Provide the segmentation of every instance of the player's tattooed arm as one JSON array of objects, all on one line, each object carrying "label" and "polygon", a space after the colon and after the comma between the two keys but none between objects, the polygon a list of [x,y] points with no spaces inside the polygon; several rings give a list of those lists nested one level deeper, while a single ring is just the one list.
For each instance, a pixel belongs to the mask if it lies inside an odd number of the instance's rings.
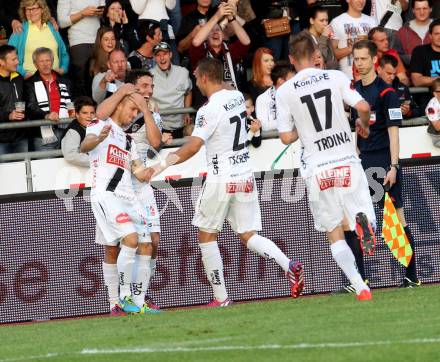
[{"label": "player's tattooed arm", "polygon": [[279,134],[280,140],[281,140],[283,144],[287,145],[292,143],[296,141],[299,137],[296,127],[292,131],[286,132],[280,132]]},{"label": "player's tattooed arm", "polygon": [[107,138],[111,129],[111,125],[106,125],[101,130],[99,135],[92,134],[88,134],[84,139],[80,146],[80,152],[83,153],[87,153],[91,151],[96,148],[99,144]]}]

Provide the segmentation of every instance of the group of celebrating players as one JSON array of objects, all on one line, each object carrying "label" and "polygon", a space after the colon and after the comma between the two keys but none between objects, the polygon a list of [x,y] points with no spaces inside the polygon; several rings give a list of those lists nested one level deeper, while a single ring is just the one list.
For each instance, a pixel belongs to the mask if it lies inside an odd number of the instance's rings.
[{"label": "group of celebrating players", "polygon": [[[148,72],[136,71],[128,76],[128,83],[99,107],[98,116],[101,120],[93,122],[88,129],[80,151],[89,153],[93,177],[92,192],[92,209],[97,221],[97,242],[105,246],[103,273],[108,292],[112,315],[124,315],[128,313],[154,313],[159,309],[146,297],[149,283],[155,269],[160,229],[158,212],[149,180],[168,167],[186,161],[205,146],[208,172],[199,196],[192,224],[199,229],[199,242],[204,268],[215,297],[208,307],[223,307],[232,304],[225,287],[222,260],[216,239],[226,218],[245,246],[257,254],[276,263],[284,270],[293,298],[297,298],[304,290],[304,267],[297,258],[290,259],[270,240],[258,234],[262,228],[257,189],[249,158],[245,125],[246,111],[243,95],[238,91],[225,88],[223,81],[223,65],[216,59],[207,58],[200,61],[195,71],[196,85],[209,101],[198,110],[193,134],[183,146],[152,167],[145,166],[147,148],[137,146],[136,137],[145,137],[152,146],[161,137],[155,114],[148,105],[152,80]],[[376,220],[363,163],[371,160],[375,150],[363,142],[372,136],[376,140],[379,132],[390,132],[389,142],[382,139],[389,152],[375,164],[373,159],[369,164],[387,167],[382,184],[396,185],[400,169],[391,134],[399,123],[399,107],[393,108],[370,129],[372,114],[369,103],[359,94],[371,84],[363,83],[357,91],[341,71],[315,69],[315,45],[307,35],[294,36],[290,44],[290,59],[298,73],[278,89],[276,97],[279,137],[285,145],[300,139],[303,150],[300,173],[307,186],[309,203],[316,229],[327,233],[333,258],[349,280],[352,289],[360,301],[371,300],[372,296],[359,261],[358,251],[372,255],[376,242],[374,234]],[[374,65],[374,49],[369,41],[362,41],[354,51],[354,60],[361,74],[372,71],[365,64]],[[344,104],[351,107],[356,113],[357,142],[352,135]],[[380,90],[382,98],[387,97],[389,105],[393,100],[393,93]],[[419,282],[408,267],[408,275],[413,282]]]}]

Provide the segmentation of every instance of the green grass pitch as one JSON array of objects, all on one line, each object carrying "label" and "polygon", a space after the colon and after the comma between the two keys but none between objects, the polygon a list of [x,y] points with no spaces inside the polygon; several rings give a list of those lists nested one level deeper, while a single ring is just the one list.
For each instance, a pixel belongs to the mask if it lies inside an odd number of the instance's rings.
[{"label": "green grass pitch", "polygon": [[87,318],[18,325],[8,325],[0,327],[0,362],[25,361],[210,361],[421,361],[440,361],[440,285],[430,285],[415,289],[393,289],[374,291],[372,302],[358,302],[353,295],[323,296],[244,303],[221,309],[191,309],[167,310],[158,315],[133,316],[109,318]]}]

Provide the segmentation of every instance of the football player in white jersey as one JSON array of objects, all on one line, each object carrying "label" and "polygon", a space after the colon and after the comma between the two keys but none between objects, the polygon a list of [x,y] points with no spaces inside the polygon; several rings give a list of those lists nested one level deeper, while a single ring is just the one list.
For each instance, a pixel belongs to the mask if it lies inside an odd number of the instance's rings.
[{"label": "football player in white jersey", "polygon": [[249,154],[246,144],[247,138],[245,126],[246,114],[245,101],[241,91],[223,89],[223,64],[217,59],[205,58],[200,61],[195,72],[196,83],[200,90],[209,100],[197,113],[194,131],[188,142],[175,152],[170,154],[158,165],[153,166],[158,174],[170,165],[184,162],[198,152],[205,143],[208,166],[208,175],[201,191],[192,223],[199,228],[199,244],[206,274],[214,292],[214,300],[207,306],[214,307],[224,307],[231,303],[225,287],[222,261],[217,242],[217,234],[221,231],[225,218],[247,248],[268,259],[273,260],[284,270],[289,281],[292,297],[297,298],[304,288],[303,267],[300,262],[291,260],[270,240],[257,234],[261,227],[261,216],[255,180],[249,161]]},{"label": "football player in white jersey", "polygon": [[[141,281],[146,286],[146,272],[142,273],[146,268],[146,256],[151,254],[151,242],[147,222],[147,216],[145,210],[136,198],[132,180],[133,173],[140,182],[146,181],[147,170],[137,154],[135,142],[124,132],[123,127],[129,124],[138,112],[138,101],[135,96],[142,97],[136,93],[123,98],[116,108],[111,117],[104,121],[96,120],[89,125],[86,131],[86,136],[81,145],[81,152],[89,154],[93,179],[91,193],[92,209],[96,219],[98,228],[104,236],[105,252],[103,267],[104,279],[108,289],[112,315],[123,315],[127,312],[132,313],[142,312],[147,306],[137,304],[133,301],[130,285],[133,279]],[[133,266],[136,261],[137,265],[135,271]],[[118,245],[120,241],[121,246],[120,253]]]},{"label": "football player in white jersey", "polygon": [[298,73],[278,89],[276,96],[278,115],[278,128],[281,141],[285,144],[290,144],[300,138],[303,146],[302,163],[300,172],[305,181],[308,191],[309,203],[314,219],[315,229],[327,232],[331,247],[332,256],[356,290],[358,300],[371,300],[371,294],[356,268],[353,254],[344,237],[344,228],[356,231],[360,239],[375,242],[373,229],[370,224],[375,225],[376,220],[365,174],[358,158],[349,123],[344,110],[343,102],[357,109],[360,118],[356,122],[356,126],[362,129],[361,135],[368,136],[370,113],[370,106],[355,90],[351,89],[349,80],[342,72],[334,70],[323,70],[314,68],[315,45],[308,35],[298,35],[290,42],[290,59]]},{"label": "football player in white jersey", "polygon": [[[150,72],[142,70],[133,70],[127,73],[124,85],[111,96],[105,100],[98,106],[97,113],[97,117],[103,119],[107,118],[115,109],[123,97],[136,91],[143,97],[136,97],[140,111],[138,115],[133,119],[130,125],[124,128],[125,132],[131,135],[136,144],[139,156],[146,165],[147,158],[147,151],[152,148],[157,150],[161,144],[161,119],[160,114],[151,109],[150,99],[153,93],[153,77]],[[138,298],[138,294],[140,289],[147,290],[155,273],[157,258],[157,252],[160,236],[160,215],[157,206],[152,187],[149,183],[140,183],[133,177],[133,182],[137,198],[144,207],[147,213],[147,218],[152,244],[152,249],[147,258],[147,285],[141,285],[135,281],[132,286],[135,301],[139,303]],[[146,303],[153,311],[160,308],[148,297],[146,297]]]}]

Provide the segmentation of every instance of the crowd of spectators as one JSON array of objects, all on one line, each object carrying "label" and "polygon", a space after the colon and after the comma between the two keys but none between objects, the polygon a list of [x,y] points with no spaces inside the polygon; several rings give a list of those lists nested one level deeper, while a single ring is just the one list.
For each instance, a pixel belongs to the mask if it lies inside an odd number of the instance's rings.
[{"label": "crowd of spectators", "polygon": [[[224,65],[224,87],[237,88],[245,93],[250,111],[248,117],[249,142],[255,146],[260,144],[261,131],[276,129],[275,90],[294,73],[287,53],[289,37],[302,31],[310,36],[316,45],[316,67],[341,70],[351,79],[359,79],[352,58],[353,43],[362,39],[370,39],[378,46],[377,73],[398,91],[402,102],[402,111],[406,118],[422,115],[430,98],[428,94],[412,98],[407,88],[411,86],[432,87],[440,77],[440,1],[425,0],[344,0],[338,8],[326,6],[328,0],[189,0],[8,0],[0,11],[0,35],[6,33],[7,38],[0,47],[0,122],[17,122],[25,120],[50,120],[54,125],[19,129],[0,130],[0,154],[62,148],[68,158],[79,164],[83,161],[72,149],[87,122],[94,116],[95,105],[101,103],[123,86],[129,73],[134,70],[148,71],[153,75],[152,102],[158,110],[201,106],[206,100],[196,87],[193,72],[199,60],[206,57],[219,58]],[[166,141],[191,134],[193,121],[190,114],[162,115],[162,131],[167,134]],[[263,22],[286,16],[290,20],[291,33],[273,36],[265,33]],[[74,106],[77,120],[68,127],[56,123],[61,119],[68,117]],[[430,133],[439,132],[440,127],[434,122]]]}]

